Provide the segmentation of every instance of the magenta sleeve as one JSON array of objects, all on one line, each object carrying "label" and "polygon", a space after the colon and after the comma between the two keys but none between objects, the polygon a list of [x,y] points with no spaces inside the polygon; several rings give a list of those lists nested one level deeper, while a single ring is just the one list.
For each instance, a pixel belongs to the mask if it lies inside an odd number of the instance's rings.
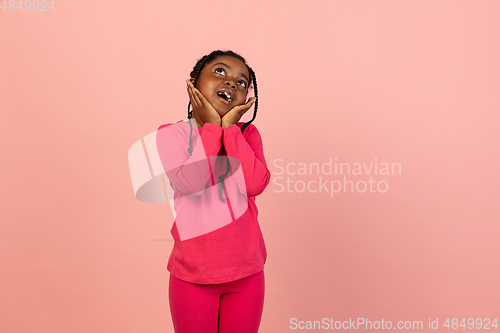
[{"label": "magenta sleeve", "polygon": [[240,128],[236,125],[232,125],[226,128],[223,132],[222,140],[227,156],[235,157],[240,161],[244,175],[246,190],[248,196],[256,196],[262,193],[269,183],[270,179],[270,174],[264,156],[262,140],[260,134],[254,125],[250,124],[242,133]]}]

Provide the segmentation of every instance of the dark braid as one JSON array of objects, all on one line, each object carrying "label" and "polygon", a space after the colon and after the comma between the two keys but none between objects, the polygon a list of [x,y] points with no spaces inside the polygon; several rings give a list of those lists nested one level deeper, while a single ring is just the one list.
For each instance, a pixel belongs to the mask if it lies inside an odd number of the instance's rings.
[{"label": "dark braid", "polygon": [[[241,133],[255,120],[258,106],[258,96],[257,83],[255,73],[251,67],[247,65],[245,59],[238,54],[231,51],[226,51],[216,50],[198,60],[190,74],[190,78],[194,78],[193,86],[196,87],[199,76],[206,64],[221,56],[231,56],[238,59],[244,63],[248,69],[251,82],[250,89],[253,85],[254,95],[256,99],[254,103],[254,110],[252,119],[241,126]],[[222,192],[224,179],[228,174],[230,170],[230,162],[226,156],[227,164],[226,174],[219,176],[219,199],[225,203],[225,199],[222,195]],[[193,131],[191,119],[194,111],[190,110],[191,101],[188,102],[188,117],[190,125],[189,147],[188,151],[191,156],[192,154],[192,131]]]},{"label": "dark braid", "polygon": [[[200,74],[203,68],[205,67],[206,63],[210,61],[215,59],[215,57],[211,55],[218,51],[214,51],[208,55],[206,55],[199,60],[198,61],[190,74],[190,77],[194,79],[193,85],[195,88]],[[190,110],[191,101],[189,101],[188,106],[188,119],[191,119],[193,110]]]},{"label": "dark braid", "polygon": [[242,126],[241,127],[241,131],[243,132],[245,128],[253,122],[255,118],[257,113],[258,103],[258,94],[256,77],[254,72],[252,68],[247,65],[248,71],[249,69],[249,74],[251,78],[254,92],[254,97],[255,95],[256,99],[254,103],[254,111],[252,119],[246,123]]},{"label": "dark braid", "polygon": [[[196,87],[197,81],[202,70],[205,65],[206,65],[207,61],[212,53],[217,52],[215,51],[208,55],[206,55],[201,59],[199,60],[190,74],[191,78],[194,78],[194,81],[193,86]],[[193,131],[191,120],[190,122],[190,130],[189,143],[189,147],[188,151],[191,156],[192,153],[192,129]],[[191,119],[193,115],[193,111],[191,109],[190,111],[191,101],[189,101],[188,106],[188,119]]]}]

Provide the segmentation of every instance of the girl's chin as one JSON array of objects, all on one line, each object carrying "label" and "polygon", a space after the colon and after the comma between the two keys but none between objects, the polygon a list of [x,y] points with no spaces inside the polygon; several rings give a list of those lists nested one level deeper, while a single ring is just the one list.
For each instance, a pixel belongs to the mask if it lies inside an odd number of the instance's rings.
[{"label": "girl's chin", "polygon": [[229,112],[230,108],[227,106],[220,106],[215,108],[218,113],[220,116],[221,117],[222,117]]},{"label": "girl's chin", "polygon": [[[214,107],[221,117],[222,117],[230,111],[233,107],[238,106],[238,105],[229,105],[221,103],[219,105],[215,106]],[[245,105],[243,104],[245,103],[241,104],[240,105]]]}]

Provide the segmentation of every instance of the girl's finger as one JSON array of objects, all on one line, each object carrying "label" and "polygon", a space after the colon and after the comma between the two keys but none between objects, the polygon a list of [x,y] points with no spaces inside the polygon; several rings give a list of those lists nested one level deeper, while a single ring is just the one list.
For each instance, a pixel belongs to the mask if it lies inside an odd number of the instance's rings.
[{"label": "girl's finger", "polygon": [[192,104],[193,101],[191,89],[188,83],[187,85],[187,89],[188,95]]},{"label": "girl's finger", "polygon": [[191,89],[189,89],[189,95],[191,103],[193,107],[193,109],[197,109],[199,106],[199,104]]},{"label": "girl's finger", "polygon": [[193,102],[192,99],[192,91],[191,87],[189,83],[191,82],[187,81],[187,90],[189,97],[191,101],[192,102]]},{"label": "girl's finger", "polygon": [[196,107],[200,107],[202,105],[202,101],[201,101],[199,96],[199,92],[191,83],[190,87],[192,96],[192,104],[194,101],[194,103]]},{"label": "girl's finger", "polygon": [[245,105],[242,105],[240,106],[242,109],[238,111],[243,114],[244,113],[249,110],[254,103],[256,99],[254,97],[250,99],[249,100]]},{"label": "girl's finger", "polygon": [[193,82],[189,82],[190,87],[194,98],[195,98],[198,103],[198,105],[201,105],[203,101],[204,97],[199,91],[192,83]]},{"label": "girl's finger", "polygon": [[246,108],[250,108],[254,103],[255,102],[255,98],[253,97],[249,99],[246,104],[240,106]]},{"label": "girl's finger", "polygon": [[199,105],[199,101],[196,97],[196,95],[193,89],[194,89],[194,86],[193,86],[191,81],[188,80],[187,83],[187,87],[190,99],[193,106],[195,105]]}]

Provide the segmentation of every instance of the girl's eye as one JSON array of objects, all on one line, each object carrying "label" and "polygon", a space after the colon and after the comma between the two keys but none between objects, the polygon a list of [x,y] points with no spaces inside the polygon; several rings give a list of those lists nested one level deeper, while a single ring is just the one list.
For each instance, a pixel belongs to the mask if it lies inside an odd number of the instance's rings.
[{"label": "girl's eye", "polygon": [[220,68],[216,68],[214,72],[222,75],[225,75],[225,73],[224,69]]},{"label": "girl's eye", "polygon": [[244,88],[246,88],[246,82],[242,81],[239,81],[238,84],[239,84]]}]

